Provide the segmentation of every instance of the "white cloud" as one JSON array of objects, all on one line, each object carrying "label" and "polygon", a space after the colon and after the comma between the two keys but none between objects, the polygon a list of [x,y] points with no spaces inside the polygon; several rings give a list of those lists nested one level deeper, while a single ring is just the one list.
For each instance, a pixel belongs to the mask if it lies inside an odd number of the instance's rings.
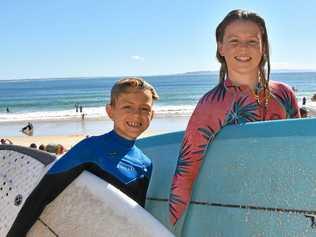
[{"label": "white cloud", "polygon": [[135,56],[131,56],[132,61],[133,60],[140,61],[144,61],[144,58],[140,56],[134,55]]}]

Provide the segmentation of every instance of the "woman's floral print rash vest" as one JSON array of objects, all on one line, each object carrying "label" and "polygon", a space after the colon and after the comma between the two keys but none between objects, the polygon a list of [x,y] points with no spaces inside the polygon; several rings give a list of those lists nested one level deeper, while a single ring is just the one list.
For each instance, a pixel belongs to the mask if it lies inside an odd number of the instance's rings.
[{"label": "woman's floral print rash vest", "polygon": [[267,101],[265,95],[264,90],[258,83],[257,90],[257,95],[247,86],[236,86],[228,79],[218,85],[203,96],[198,103],[189,121],[182,144],[175,173],[173,179],[169,201],[170,222],[174,225],[182,215],[190,201],[193,184],[197,177],[207,148],[221,128],[227,125],[234,124],[257,121],[282,119],[293,118],[299,118],[300,116],[298,105],[293,91],[284,83],[272,81],[269,82],[270,95]]}]

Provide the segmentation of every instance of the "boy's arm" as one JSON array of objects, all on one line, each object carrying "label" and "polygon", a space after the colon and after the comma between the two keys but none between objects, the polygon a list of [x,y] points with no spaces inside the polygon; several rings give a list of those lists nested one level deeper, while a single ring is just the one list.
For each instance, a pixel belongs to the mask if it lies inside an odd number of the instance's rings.
[{"label": "boy's arm", "polygon": [[141,206],[144,208],[145,207],[146,197],[147,192],[150,181],[152,170],[152,166],[151,162],[146,165],[146,171],[144,170],[140,176],[139,176],[137,181],[136,182],[132,182],[124,186],[125,191],[121,190],[122,191]]},{"label": "boy's arm", "polygon": [[144,175],[142,187],[140,190],[139,200],[138,203],[143,207],[145,207],[145,204],[147,195],[148,187],[150,182],[152,171],[152,163],[150,163],[150,164],[147,168],[147,173]]}]

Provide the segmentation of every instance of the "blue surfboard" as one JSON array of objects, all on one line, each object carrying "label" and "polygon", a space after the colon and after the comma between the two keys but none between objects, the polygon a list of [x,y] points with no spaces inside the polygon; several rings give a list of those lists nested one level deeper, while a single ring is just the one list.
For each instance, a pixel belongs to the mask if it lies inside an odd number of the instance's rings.
[{"label": "blue surfboard", "polygon": [[285,120],[248,123],[243,125],[227,126],[219,133],[209,148],[194,188],[191,202],[185,216],[180,220],[175,229],[169,225],[168,206],[168,198],[170,190],[172,177],[175,170],[178,154],[182,140],[183,132],[179,132],[144,138],[138,142],[138,146],[152,159],[154,168],[148,194],[146,209],[166,226],[180,236],[301,236],[316,236],[316,118]]}]

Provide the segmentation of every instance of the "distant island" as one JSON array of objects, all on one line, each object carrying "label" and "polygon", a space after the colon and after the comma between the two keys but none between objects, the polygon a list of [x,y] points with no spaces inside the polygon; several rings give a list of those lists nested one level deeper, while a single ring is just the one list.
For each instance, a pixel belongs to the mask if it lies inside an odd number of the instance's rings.
[{"label": "distant island", "polygon": [[[81,76],[66,77],[62,77],[34,78],[0,78],[0,81],[13,80],[67,80],[88,79],[106,79],[110,78],[113,79],[118,79],[124,77],[123,75],[118,75],[114,76],[85,76],[79,77]],[[137,76],[146,77],[169,76],[190,75],[218,75],[220,71],[216,70],[198,70],[200,71],[195,71],[183,72],[167,74],[142,75]],[[270,71],[273,74],[284,73],[316,73],[316,69],[275,69]]]},{"label": "distant island", "polygon": [[[305,73],[316,72],[316,70],[314,69],[274,69],[276,70],[271,70],[271,73]],[[182,73],[178,73],[180,74],[189,75],[212,75],[217,74],[220,72],[216,70],[217,71],[200,70],[202,71],[194,71]]]},{"label": "distant island", "polygon": [[205,75],[214,74],[218,74],[219,71],[215,70],[217,71],[213,71],[204,70],[200,71],[195,71],[182,73],[182,74],[197,75]]}]

